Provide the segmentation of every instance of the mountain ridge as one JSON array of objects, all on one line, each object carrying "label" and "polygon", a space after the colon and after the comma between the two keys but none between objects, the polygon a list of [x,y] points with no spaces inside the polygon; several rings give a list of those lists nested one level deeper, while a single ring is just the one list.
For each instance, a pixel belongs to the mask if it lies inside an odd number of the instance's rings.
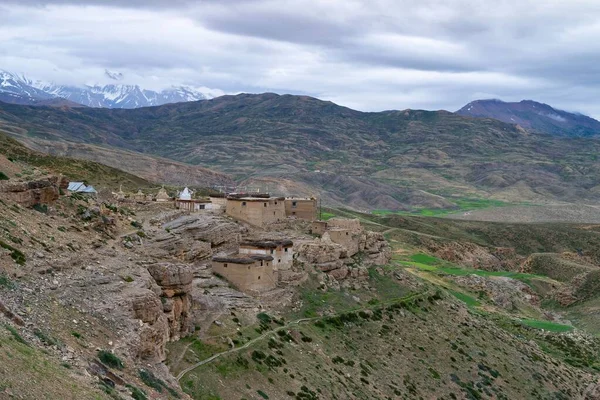
[{"label": "mountain ridge", "polygon": [[416,207],[449,208],[459,198],[487,198],[510,202],[539,202],[558,201],[595,203],[600,201],[600,168],[595,160],[600,152],[600,140],[592,137],[569,137],[548,135],[493,119],[475,119],[444,111],[407,110],[365,113],[310,97],[267,93],[230,95],[208,100],[134,109],[56,108],[0,104],[0,126],[10,132],[20,132],[33,142],[43,142],[46,149],[79,143],[155,155],[224,172],[239,182],[249,180],[266,182],[273,178],[296,182],[288,186],[296,196],[318,194],[335,205],[341,199],[350,199],[348,206],[363,210],[376,209],[408,210]]},{"label": "mountain ridge", "polygon": [[590,117],[577,113],[572,113],[554,108],[549,105],[531,100],[523,100],[519,102],[506,102],[496,99],[474,100],[455,112],[463,116],[479,118],[493,118],[508,123],[517,124],[524,128],[559,136],[595,136],[600,135],[600,122]]},{"label": "mountain ridge", "polygon": [[[69,102],[62,102],[62,104],[74,107],[79,106],[106,108],[132,108],[163,105],[163,104],[201,100],[214,97],[211,93],[187,86],[174,86],[158,91],[145,89],[137,85],[117,83],[86,85],[61,85],[30,79],[23,75],[0,70],[0,101],[26,105],[54,105],[50,100],[63,99]],[[115,81],[120,81],[119,74],[106,72],[106,76]]]}]

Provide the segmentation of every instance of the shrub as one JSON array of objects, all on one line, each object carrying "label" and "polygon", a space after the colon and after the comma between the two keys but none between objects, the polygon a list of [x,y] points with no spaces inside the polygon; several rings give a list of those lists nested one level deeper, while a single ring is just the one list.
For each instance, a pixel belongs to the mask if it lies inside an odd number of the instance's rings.
[{"label": "shrub", "polygon": [[268,400],[269,398],[269,397],[266,393],[261,390],[257,390],[257,392],[263,399]]},{"label": "shrub", "polygon": [[142,224],[139,222],[135,220],[133,221],[131,221],[131,226],[136,227],[134,228],[140,229],[142,228]]},{"label": "shrub", "polygon": [[23,344],[28,345],[28,344],[20,335],[16,329],[9,325],[5,324],[4,326],[11,334],[16,341]]},{"label": "shrub", "polygon": [[35,204],[32,208],[37,211],[41,213],[47,214],[48,210],[48,206],[45,204]]},{"label": "shrub", "polygon": [[120,358],[114,354],[108,351],[104,350],[100,350],[98,353],[98,358],[105,364],[110,367],[115,368],[121,370],[124,368],[124,364]]},{"label": "shrub", "polygon": [[270,324],[272,320],[272,318],[267,314],[263,312],[262,312],[258,314],[257,315],[257,319],[263,324]]},{"label": "shrub", "polygon": [[20,251],[4,242],[0,241],[0,247],[1,247],[7,250],[11,251],[11,257],[16,263],[20,265],[24,265],[26,261],[26,258],[24,254]]},{"label": "shrub", "polygon": [[140,379],[148,386],[156,390],[157,392],[162,393],[163,389],[166,389],[172,396],[176,398],[180,398],[180,395],[163,381],[155,376],[152,372],[141,368],[138,372]]},{"label": "shrub", "polygon": [[131,396],[134,400],[147,400],[147,396],[145,392],[143,390],[129,384],[125,386],[130,389],[132,391]]},{"label": "shrub", "polygon": [[10,178],[7,175],[0,171],[0,180],[7,180]]}]

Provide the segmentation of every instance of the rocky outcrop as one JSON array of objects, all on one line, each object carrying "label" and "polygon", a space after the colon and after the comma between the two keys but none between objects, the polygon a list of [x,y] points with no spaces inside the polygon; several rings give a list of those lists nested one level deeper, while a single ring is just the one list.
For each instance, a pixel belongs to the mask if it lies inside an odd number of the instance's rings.
[{"label": "rocky outcrop", "polygon": [[382,234],[378,232],[366,231],[360,245],[361,249],[363,249],[365,256],[364,262],[370,265],[385,265],[391,260],[391,247]]},{"label": "rocky outcrop", "polygon": [[163,311],[163,306],[159,297],[153,291],[146,289],[138,289],[131,294],[131,302],[135,318],[140,319],[139,338],[139,342],[137,345],[137,356],[146,360],[156,360],[163,361],[166,357],[165,350],[167,342],[170,336],[170,331],[167,317]]},{"label": "rocky outcrop", "polygon": [[175,258],[187,262],[192,262],[209,259],[213,254],[215,248],[235,247],[241,238],[241,226],[224,218],[211,215],[197,215],[180,217],[163,225],[164,231],[153,238],[153,245],[148,249],[154,258]]},{"label": "rocky outcrop", "polygon": [[176,341],[192,332],[192,326],[190,312],[192,300],[191,294],[193,274],[191,270],[188,266],[169,263],[159,263],[148,266],[148,271],[161,289],[161,308],[168,322],[169,340]]},{"label": "rocky outcrop", "polygon": [[0,182],[0,197],[13,201],[25,207],[31,207],[38,204],[50,204],[58,199],[61,189],[66,189],[68,182],[65,178],[58,176],[50,176],[43,178],[29,181],[21,182],[12,181]]},{"label": "rocky outcrop", "polygon": [[321,238],[302,243],[296,249],[297,261],[313,268],[318,271],[322,284],[331,287],[339,287],[341,281],[352,280],[359,283],[367,280],[368,276],[367,266],[376,265],[384,265],[388,263],[391,257],[391,248],[381,233],[364,231],[358,220],[354,219],[344,219],[336,218],[327,222],[327,226]]}]

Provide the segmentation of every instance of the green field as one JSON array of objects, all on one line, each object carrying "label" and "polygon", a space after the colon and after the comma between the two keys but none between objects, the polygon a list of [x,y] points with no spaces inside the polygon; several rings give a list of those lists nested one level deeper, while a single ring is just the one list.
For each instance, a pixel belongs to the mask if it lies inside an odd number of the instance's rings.
[{"label": "green field", "polygon": [[553,322],[545,321],[530,319],[523,319],[519,321],[525,325],[531,327],[548,331],[555,332],[566,332],[570,331],[574,329],[572,326],[554,323]]},{"label": "green field", "polygon": [[444,216],[450,214],[496,207],[501,207],[510,206],[516,204],[504,202],[498,200],[484,199],[465,198],[463,199],[452,200],[457,207],[454,209],[435,209],[427,208],[415,209],[411,211],[377,210],[371,211],[375,215],[388,215],[392,214],[399,215],[416,215],[432,217],[433,216]]}]

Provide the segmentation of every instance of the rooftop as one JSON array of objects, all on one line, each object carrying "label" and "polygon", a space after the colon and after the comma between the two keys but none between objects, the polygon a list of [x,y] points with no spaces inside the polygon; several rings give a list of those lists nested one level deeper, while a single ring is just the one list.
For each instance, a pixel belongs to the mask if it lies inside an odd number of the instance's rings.
[{"label": "rooftop", "polygon": [[288,247],[293,245],[293,242],[290,240],[264,240],[262,241],[245,241],[240,243],[240,246],[246,246],[259,248],[266,249],[273,249],[279,246]]},{"label": "rooftop", "polygon": [[266,255],[259,255],[235,254],[237,255],[225,256],[221,257],[217,256],[212,258],[213,261],[217,262],[237,264],[253,264],[257,261],[273,261],[273,257]]}]

